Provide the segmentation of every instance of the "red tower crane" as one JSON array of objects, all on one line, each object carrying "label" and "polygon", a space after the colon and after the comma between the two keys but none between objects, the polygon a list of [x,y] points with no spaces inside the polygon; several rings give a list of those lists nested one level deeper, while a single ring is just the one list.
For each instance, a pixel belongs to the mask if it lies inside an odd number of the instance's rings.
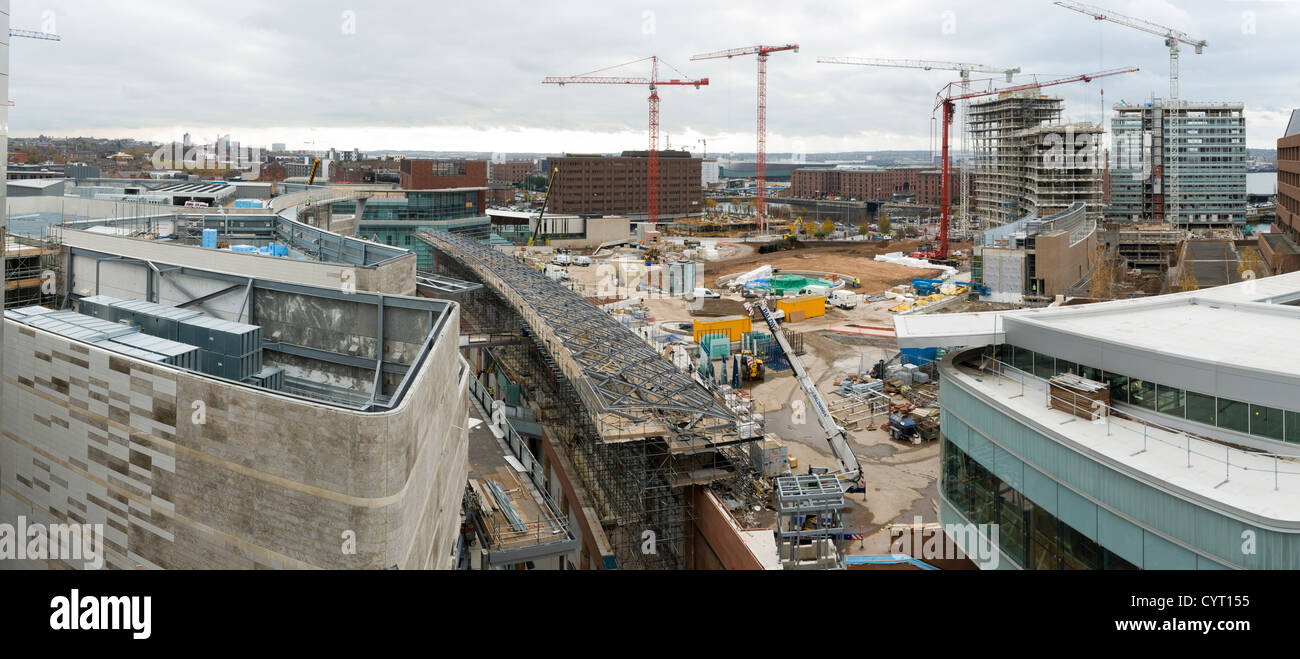
[{"label": "red tower crane", "polygon": [[[684,79],[658,79],[658,59],[656,55],[644,58],[575,76],[559,77],[547,77],[543,79],[542,84],[615,84],[648,86],[650,91],[649,102],[648,200],[648,217],[652,231],[657,223],[659,198],[658,191],[658,156],[659,98],[656,88],[661,85],[683,86],[688,85],[698,88],[709,84],[708,78],[694,80]],[[598,76],[593,74],[624,66],[647,61],[651,62],[651,77],[632,77]]]},{"label": "red tower crane", "polygon": [[1083,74],[1041,82],[1037,81],[996,89],[992,85],[993,79],[988,79],[988,88],[984,90],[963,92],[954,95],[954,89],[966,85],[969,81],[952,82],[942,88],[938,94],[935,109],[942,108],[941,187],[940,208],[941,212],[940,243],[938,250],[929,255],[937,259],[947,259],[949,252],[950,200],[949,132],[954,112],[954,102],[977,97],[1016,92],[1076,82],[1089,82],[1094,79],[1139,71],[1136,67],[1110,70],[1089,74]]},{"label": "red tower crane", "polygon": [[758,226],[760,233],[766,230],[766,120],[766,63],[770,53],[784,51],[798,52],[799,47],[796,43],[777,46],[769,46],[759,45],[732,49],[696,55],[691,58],[692,61],[708,59],[729,58],[754,54],[757,58],[757,192],[756,207]]}]

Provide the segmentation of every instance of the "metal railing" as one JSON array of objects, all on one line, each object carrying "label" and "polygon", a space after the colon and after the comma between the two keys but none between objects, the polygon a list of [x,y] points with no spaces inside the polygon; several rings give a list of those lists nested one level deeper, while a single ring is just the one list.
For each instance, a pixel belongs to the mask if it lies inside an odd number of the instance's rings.
[{"label": "metal railing", "polygon": [[[1224,465],[1225,479],[1214,487],[1230,482],[1232,468],[1248,472],[1272,473],[1274,477],[1274,490],[1280,490],[1280,475],[1300,476],[1300,470],[1283,470],[1279,467],[1284,463],[1295,465],[1300,459],[1296,456],[1257,451],[1242,450],[1209,438],[1145,419],[1130,410],[1119,410],[1109,404],[1091,400],[1090,409],[1082,411],[1090,414],[1091,423],[1107,425],[1107,437],[1113,437],[1116,430],[1141,438],[1142,448],[1133,456],[1146,452],[1152,441],[1180,450],[1186,454],[1188,468],[1192,467],[1193,455]],[[1017,397],[1026,396],[1026,387],[1034,391],[1042,390],[1045,404],[1051,408],[1053,400],[1073,405],[1075,417],[1080,417],[1077,395],[1070,400],[1052,395],[1048,380],[986,355],[981,356],[982,364],[978,370],[996,375],[1000,387],[1004,378],[1020,384],[1021,392]],[[1182,442],[1173,441],[1151,432],[1152,428],[1182,438]],[[1248,461],[1271,462],[1271,469],[1247,465]],[[1210,447],[1222,447],[1222,455],[1208,452]],[[1121,418],[1113,421],[1115,415]]]},{"label": "metal railing", "polygon": [[[511,549],[526,544],[530,545],[571,540],[573,536],[568,530],[568,521],[551,499],[546,488],[545,472],[541,462],[533,456],[524,439],[507,420],[498,426],[504,433],[503,440],[513,456],[523,466],[541,501],[543,513],[537,521],[528,522],[515,515],[516,519],[506,519],[503,525],[475,497],[475,504],[480,517],[487,526],[488,535],[501,546],[496,549]],[[497,408],[497,403],[490,393],[473,376],[468,381],[469,393],[486,417],[484,422],[493,423],[492,416]]]}]

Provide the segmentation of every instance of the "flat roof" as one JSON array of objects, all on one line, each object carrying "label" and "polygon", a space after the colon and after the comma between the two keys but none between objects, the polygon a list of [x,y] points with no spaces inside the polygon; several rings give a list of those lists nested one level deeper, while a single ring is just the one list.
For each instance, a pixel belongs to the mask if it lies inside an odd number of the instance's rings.
[{"label": "flat roof", "polygon": [[[1056,314],[1076,314],[1081,310],[1098,310],[1105,312],[1125,313],[1184,299],[1193,299],[1226,303],[1256,303],[1276,306],[1285,303],[1300,300],[1300,271],[1195,291],[1074,306],[949,314],[913,315],[894,316],[895,328],[900,347],[909,348],[976,346],[1004,343],[1003,317],[1034,320]],[[1145,331],[1154,336],[1162,336],[1158,319],[1149,316]],[[1239,341],[1223,341],[1224,333],[1218,330],[1217,337],[1222,343],[1230,343],[1239,348],[1246,343]],[[1273,338],[1268,344],[1274,344],[1278,339]]]},{"label": "flat roof", "polygon": [[[1135,473],[1166,488],[1183,492],[1237,518],[1265,525],[1292,529],[1300,526],[1300,509],[1294,502],[1300,483],[1300,471],[1291,459],[1284,459],[1278,467],[1278,486],[1275,490],[1274,459],[1265,455],[1236,451],[1231,456],[1232,475],[1225,480],[1224,445],[1153,426],[1146,428],[1147,439],[1144,443],[1143,427],[1140,422],[1111,417],[1110,424],[1095,424],[1080,420],[1071,413],[1046,406],[1040,379],[1034,378],[1036,393],[1024,394],[1014,379],[1005,379],[987,374],[977,377],[965,368],[954,368],[944,372],[944,378],[952,378],[1038,425],[1048,437],[1055,435],[1121,472]],[[1189,467],[1188,447],[1192,453]]]},{"label": "flat roof", "polygon": [[1295,351],[1295,337],[1300,334],[1300,307],[1251,303],[1232,303],[1193,297],[1184,297],[1128,308],[1097,308],[1093,305],[1064,308],[1057,312],[1015,316],[1015,321],[1183,359],[1233,365],[1257,371],[1292,375],[1300,373],[1300,351]]}]

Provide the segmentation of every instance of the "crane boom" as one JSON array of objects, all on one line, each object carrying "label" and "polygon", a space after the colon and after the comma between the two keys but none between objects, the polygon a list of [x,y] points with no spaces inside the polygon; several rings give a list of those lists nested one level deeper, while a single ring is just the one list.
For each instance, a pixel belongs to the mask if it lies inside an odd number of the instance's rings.
[{"label": "crane boom", "polygon": [[528,242],[528,247],[534,246],[537,237],[542,225],[542,221],[549,201],[549,197],[552,191],[555,177],[558,172],[558,167],[554,167],[548,180],[548,187],[537,219],[537,223],[533,233]]},{"label": "crane boom", "polygon": [[958,71],[964,79],[968,79],[971,72],[984,73],[1001,73],[1006,76],[1006,80],[1010,82],[1015,74],[1020,73],[1020,68],[1009,68],[993,67],[981,64],[921,60],[899,59],[885,59],[850,57],[819,57],[817,61],[819,63],[920,69],[927,70],[945,70]]},{"label": "crane boom", "polygon": [[838,463],[840,471],[836,475],[843,490],[848,490],[861,485],[862,476],[860,464],[848,444],[846,431],[835,422],[813,381],[800,360],[795,354],[776,321],[764,304],[759,302],[758,306],[773,336],[790,363],[796,379],[811,404]]},{"label": "crane boom", "polygon": [[18,37],[56,41],[61,41],[61,37],[57,34],[42,32],[10,28],[9,31],[9,36],[14,37]]},{"label": "crane boom", "polygon": [[798,52],[799,48],[798,44],[791,43],[777,46],[759,45],[730,49],[692,56],[692,61],[751,55],[757,55],[757,111],[756,216],[759,232],[764,233],[767,229],[766,191],[766,126],[767,104],[766,82],[767,78],[766,63],[769,55],[774,52],[789,51]]},{"label": "crane boom", "polygon": [[[684,79],[674,79],[660,80],[658,76],[659,59],[656,55],[575,76],[558,77],[554,76],[543,78],[542,83],[563,86],[569,84],[619,84],[648,86],[650,93],[648,98],[649,116],[649,146],[647,156],[647,215],[652,231],[657,223],[659,198],[658,169],[659,97],[657,91],[659,85],[700,87],[709,85],[709,78],[692,80]],[[645,77],[596,76],[592,74],[646,61],[651,62],[651,76]]]},{"label": "crane boom", "polygon": [[1198,55],[1207,44],[1205,40],[1196,39],[1182,32],[1141,19],[1130,17],[1115,13],[1100,7],[1064,0],[1053,2],[1059,6],[1092,16],[1096,20],[1104,20],[1147,32],[1167,39],[1171,39],[1195,47]]}]

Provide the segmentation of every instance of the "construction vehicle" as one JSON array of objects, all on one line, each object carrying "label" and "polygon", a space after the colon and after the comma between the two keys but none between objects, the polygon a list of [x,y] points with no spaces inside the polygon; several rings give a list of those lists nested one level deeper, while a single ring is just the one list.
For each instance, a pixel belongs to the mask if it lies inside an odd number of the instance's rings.
[{"label": "construction vehicle", "polygon": [[309,173],[307,184],[309,186],[313,185],[315,178],[319,172],[322,160],[316,157],[313,162],[312,167]]},{"label": "construction vehicle", "polygon": [[544,197],[541,209],[540,209],[535,228],[527,244],[528,247],[533,247],[535,243],[543,223],[543,218],[553,186],[555,176],[558,172],[558,167],[552,169],[552,171],[548,180],[546,195]]},{"label": "construction vehicle", "polygon": [[788,240],[796,240],[798,233],[807,231],[806,226],[803,221],[802,217],[798,217],[793,223],[789,224],[787,233],[783,237]]},{"label": "construction vehicle", "polygon": [[756,356],[749,350],[745,350],[740,353],[740,360],[742,379],[746,381],[750,381],[763,380],[765,376],[765,365],[762,359]]},{"label": "construction vehicle", "polygon": [[930,295],[938,293],[940,288],[944,285],[945,281],[936,279],[912,278],[912,286],[915,292],[919,295]]},{"label": "construction vehicle", "polygon": [[889,416],[888,430],[890,437],[895,440],[902,441],[909,441],[915,443],[920,443],[920,432],[916,422],[904,415],[899,413],[894,413]]},{"label": "construction vehicle", "polygon": [[831,292],[827,297],[827,304],[838,308],[847,310],[854,309],[863,298],[862,295],[851,293],[843,289],[838,289]]},{"label": "construction vehicle", "polygon": [[847,431],[836,423],[822,397],[816,388],[815,383],[788,342],[772,314],[764,304],[757,304],[774,338],[791,367],[797,381],[809,401],[826,436],[828,442],[838,462],[839,470],[835,475],[843,492],[864,492],[861,467],[848,442]]},{"label": "construction vehicle", "polygon": [[988,296],[991,292],[990,287],[982,283],[966,282],[956,282],[955,285],[959,287],[965,287],[970,291],[978,296]]}]

